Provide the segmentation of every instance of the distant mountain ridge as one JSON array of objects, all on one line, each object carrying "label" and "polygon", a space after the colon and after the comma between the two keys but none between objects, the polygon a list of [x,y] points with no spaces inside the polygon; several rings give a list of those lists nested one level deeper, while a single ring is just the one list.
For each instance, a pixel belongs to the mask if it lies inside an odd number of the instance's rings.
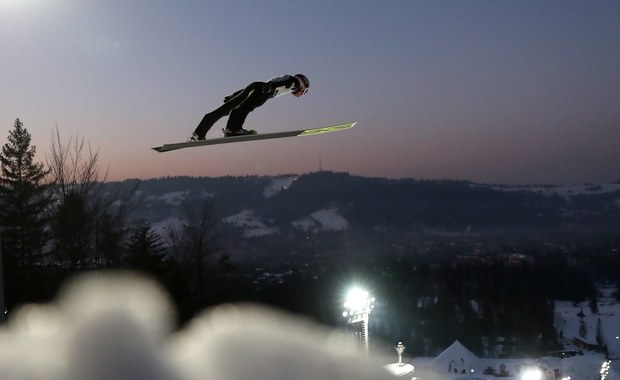
[{"label": "distant mountain ridge", "polygon": [[[435,231],[470,233],[517,231],[521,233],[542,233],[546,231],[573,231],[577,230],[606,233],[620,228],[620,183],[600,185],[558,186],[513,186],[481,184],[464,181],[369,178],[334,172],[318,172],[301,175],[226,177],[171,177],[141,181],[136,196],[134,210],[130,218],[147,220],[158,227],[179,219],[182,203],[199,204],[207,198],[213,200],[219,217],[226,226],[243,231],[241,235],[248,238],[293,233],[307,234],[350,231],[371,235],[385,233],[408,234],[423,234]],[[128,186],[136,183],[136,179],[118,183],[109,183],[105,186]]]}]

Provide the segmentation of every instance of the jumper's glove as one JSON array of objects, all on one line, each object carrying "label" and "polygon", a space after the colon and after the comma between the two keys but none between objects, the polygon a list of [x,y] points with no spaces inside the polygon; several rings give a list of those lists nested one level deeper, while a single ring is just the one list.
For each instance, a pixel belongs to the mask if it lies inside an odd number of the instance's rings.
[{"label": "jumper's glove", "polygon": [[272,89],[272,83],[270,82],[265,82],[262,88],[262,92],[263,94],[267,94],[271,93]]},{"label": "jumper's glove", "polygon": [[225,103],[229,101],[236,96],[242,92],[244,90],[238,90],[232,94],[225,97],[224,98],[224,103]]}]

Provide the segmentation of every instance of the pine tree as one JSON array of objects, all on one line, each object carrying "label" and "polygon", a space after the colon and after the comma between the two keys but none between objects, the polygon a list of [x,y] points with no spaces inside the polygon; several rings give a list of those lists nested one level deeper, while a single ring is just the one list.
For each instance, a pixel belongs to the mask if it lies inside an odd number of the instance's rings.
[{"label": "pine tree", "polygon": [[605,342],[604,337],[601,319],[600,320],[600,316],[597,320],[596,333],[596,341],[599,347],[599,349],[604,350],[606,346]]},{"label": "pine tree", "polygon": [[583,317],[580,317],[579,322],[579,335],[580,337],[585,339],[587,336],[587,326],[585,322]]},{"label": "pine tree", "polygon": [[590,298],[589,302],[589,306],[590,310],[593,315],[597,315],[599,313],[598,302],[598,298],[595,292]]},{"label": "pine tree", "polygon": [[153,231],[150,223],[146,222],[140,222],[134,229],[126,245],[126,260],[128,268],[145,272],[157,276],[161,273],[165,263],[166,249],[162,238],[157,232]]},{"label": "pine tree", "polygon": [[0,155],[0,162],[2,173],[0,180],[0,222],[2,226],[2,236],[3,252],[18,265],[25,265],[32,264],[40,254],[47,238],[45,231],[46,222],[44,214],[50,202],[45,192],[49,185],[44,182],[48,173],[44,168],[43,164],[35,162],[36,147],[31,146],[31,136],[20,120],[16,119],[13,130],[9,132],[8,141],[2,148]]}]

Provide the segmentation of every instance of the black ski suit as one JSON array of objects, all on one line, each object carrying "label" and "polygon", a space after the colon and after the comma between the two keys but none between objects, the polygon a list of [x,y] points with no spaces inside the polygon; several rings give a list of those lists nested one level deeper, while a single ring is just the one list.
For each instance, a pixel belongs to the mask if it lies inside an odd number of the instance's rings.
[{"label": "black ski suit", "polygon": [[226,129],[233,132],[241,130],[248,114],[258,107],[262,106],[269,99],[285,94],[295,92],[299,85],[298,79],[290,75],[284,75],[272,79],[266,82],[253,82],[245,88],[225,97],[223,105],[211,112],[206,114],[196,128],[194,132],[200,139],[204,139],[206,134],[215,123],[221,118],[230,114],[227,124]]}]

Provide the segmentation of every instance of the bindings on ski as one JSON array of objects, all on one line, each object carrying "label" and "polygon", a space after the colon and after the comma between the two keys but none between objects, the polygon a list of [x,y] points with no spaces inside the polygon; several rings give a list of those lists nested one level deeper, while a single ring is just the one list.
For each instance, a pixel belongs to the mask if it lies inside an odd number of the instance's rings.
[{"label": "bindings on ski", "polygon": [[192,142],[197,141],[204,140],[206,139],[205,136],[200,136],[196,133],[194,132],[187,140],[188,142]]},{"label": "bindings on ski", "polygon": [[227,129],[223,130],[224,136],[227,137],[244,136],[249,135],[253,135],[257,134],[257,130],[247,130],[242,128],[242,129],[234,131],[229,130]]}]

